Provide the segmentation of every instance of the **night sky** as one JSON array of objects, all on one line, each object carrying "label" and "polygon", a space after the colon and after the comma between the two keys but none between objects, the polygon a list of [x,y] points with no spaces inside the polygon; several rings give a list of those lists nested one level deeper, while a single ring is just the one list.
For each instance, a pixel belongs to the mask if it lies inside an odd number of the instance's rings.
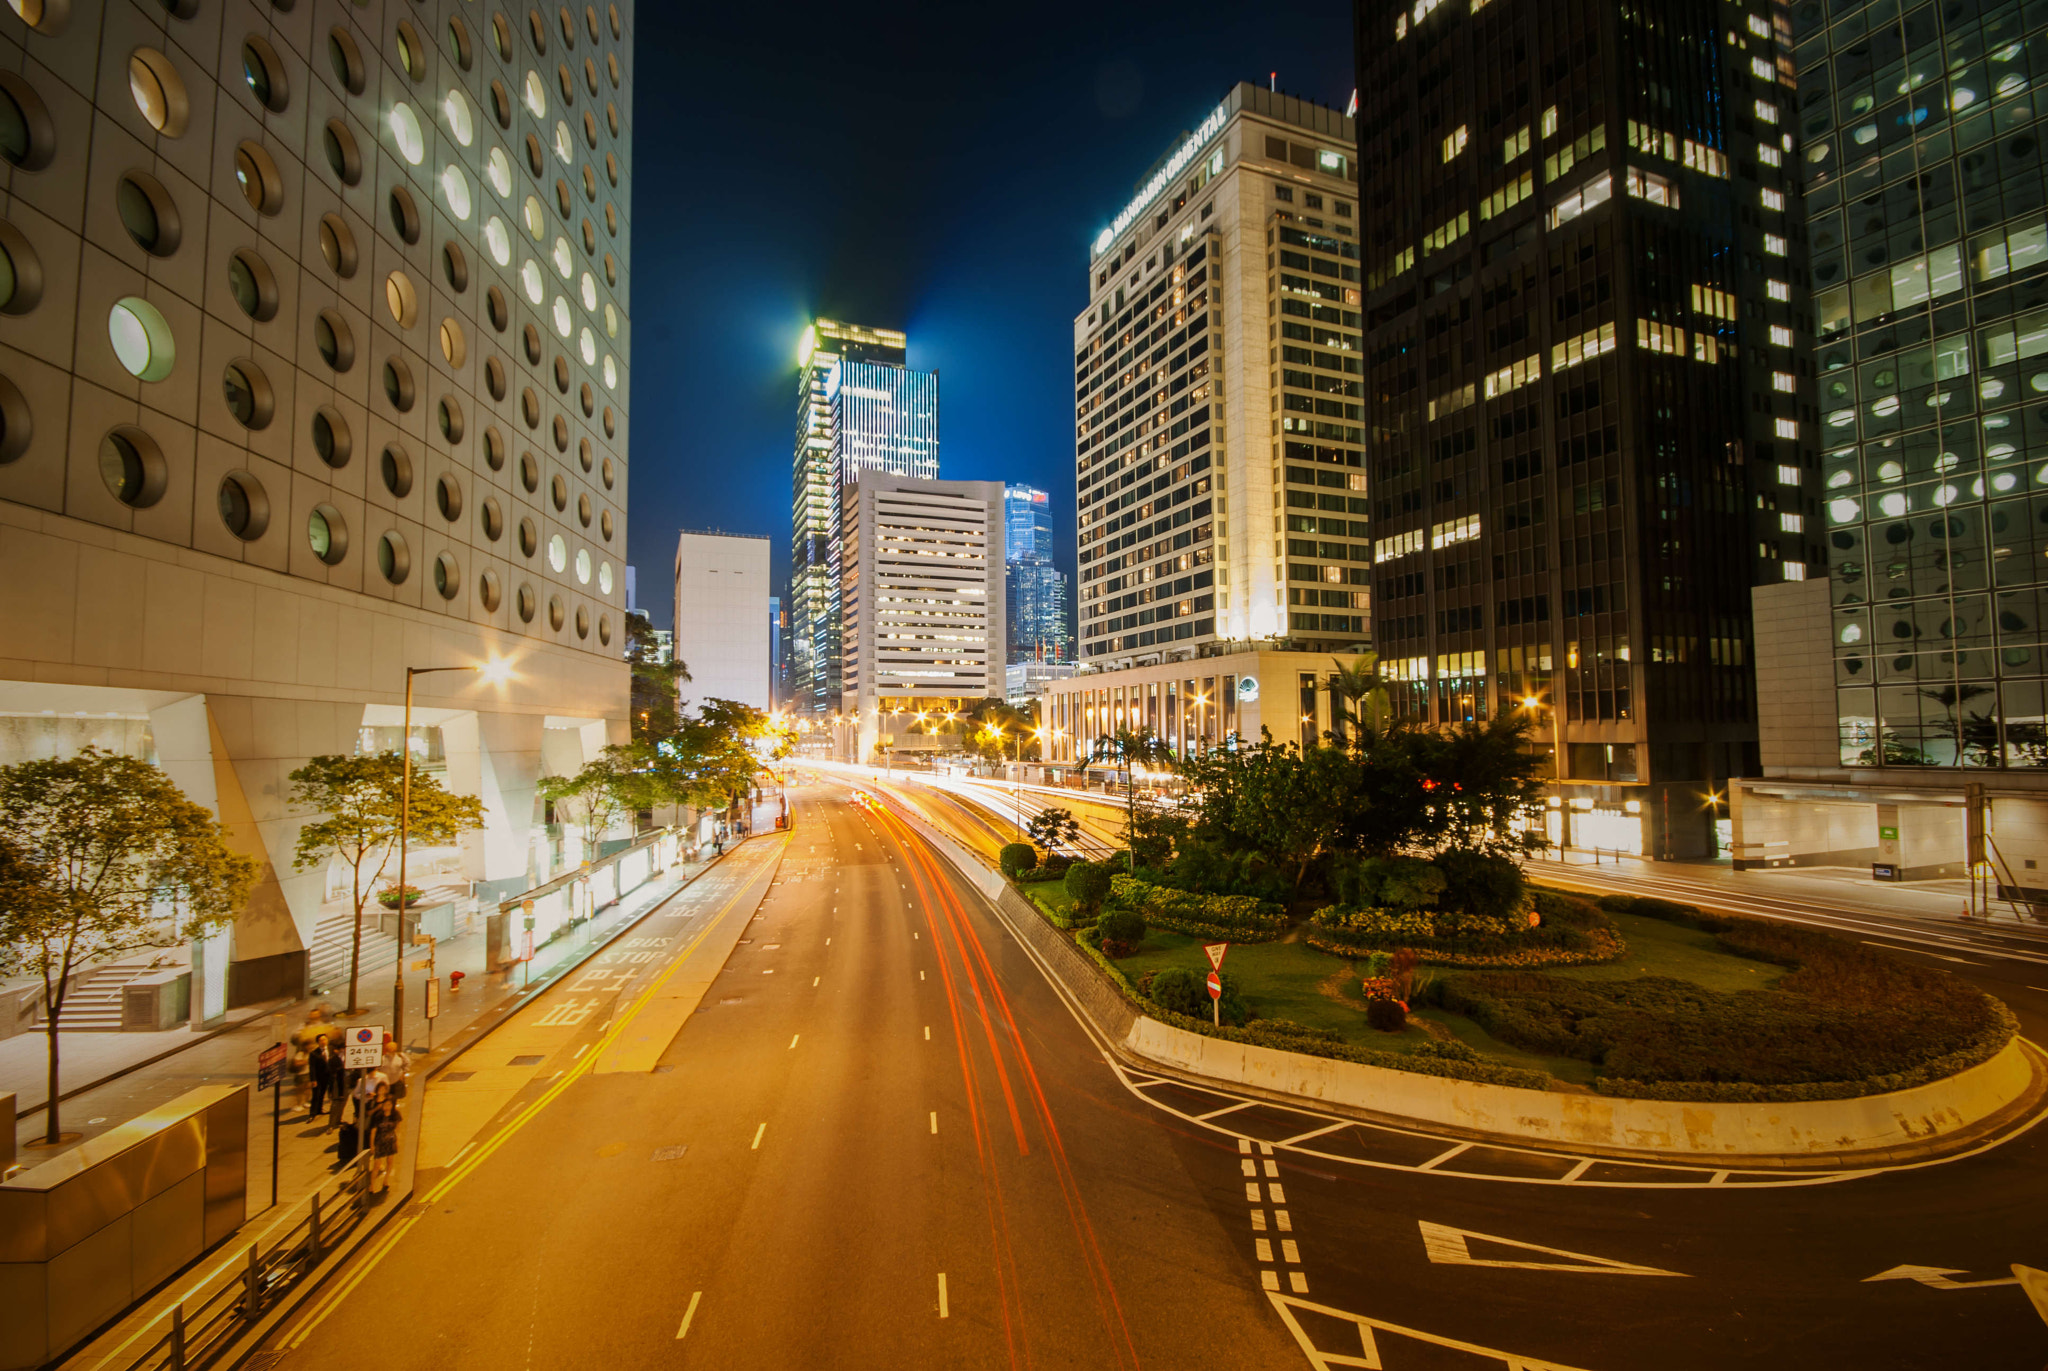
[{"label": "night sky", "polygon": [[640,602],[658,627],[670,624],[675,530],[684,527],[770,535],[779,585],[787,575],[797,336],[815,314],[908,332],[911,366],[940,370],[942,476],[1028,482],[1051,491],[1063,565],[1072,572],[1072,318],[1086,302],[1087,244],[1129,199],[1139,176],[1239,80],[1263,81],[1277,68],[1279,89],[1343,108],[1353,88],[1349,6],[1339,0],[1158,5],[691,3],[645,0],[638,5],[634,137],[630,543]]}]

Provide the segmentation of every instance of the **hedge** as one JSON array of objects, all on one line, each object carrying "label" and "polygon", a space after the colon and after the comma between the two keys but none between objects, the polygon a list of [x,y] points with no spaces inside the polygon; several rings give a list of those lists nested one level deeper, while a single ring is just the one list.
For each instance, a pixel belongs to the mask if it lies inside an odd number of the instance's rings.
[{"label": "hedge", "polygon": [[1241,942],[1269,941],[1280,937],[1288,927],[1285,912],[1277,905],[1240,895],[1206,895],[1150,883],[1120,873],[1112,877],[1109,902],[1139,912],[1149,925],[1192,936],[1220,938]]},{"label": "hedge", "polygon": [[1486,1059],[1462,1043],[1427,1042],[1408,1054],[1358,1048],[1344,1042],[1334,1031],[1309,1027],[1284,1020],[1253,1020],[1244,1026],[1218,1028],[1207,1020],[1174,1013],[1154,1003],[1094,944],[1091,930],[1083,930],[1074,940],[1122,992],[1135,1010],[1163,1023],[1195,1033],[1241,1043],[1435,1077],[1542,1090],[1555,1084],[1544,1073],[1511,1067]]},{"label": "hedge", "polygon": [[1850,1098],[1907,1088],[1976,1066],[2002,1050],[2018,1029],[2006,1006],[1947,972],[1916,966],[1817,930],[1745,918],[1714,916],[1671,902],[1623,896],[1600,900],[1606,909],[1677,922],[1714,934],[1722,951],[1793,968],[1771,988],[1722,993],[1666,976],[1595,982],[1523,972],[1491,972],[1448,977],[1438,989],[1444,1007],[1467,1015],[1497,1038],[1525,1049],[1586,1060],[1600,1067],[1595,1088],[1606,1094],[1673,1100],[1756,1102]]},{"label": "hedge", "polygon": [[1317,910],[1303,931],[1303,940],[1319,950],[1347,958],[1362,958],[1375,951],[1413,949],[1424,963],[1466,967],[1529,967],[1592,964],[1616,959],[1626,951],[1626,943],[1605,915],[1589,903],[1555,892],[1539,890],[1533,893],[1543,922],[1532,929],[1498,920],[1452,916],[1430,911],[1353,910],[1337,905]]}]

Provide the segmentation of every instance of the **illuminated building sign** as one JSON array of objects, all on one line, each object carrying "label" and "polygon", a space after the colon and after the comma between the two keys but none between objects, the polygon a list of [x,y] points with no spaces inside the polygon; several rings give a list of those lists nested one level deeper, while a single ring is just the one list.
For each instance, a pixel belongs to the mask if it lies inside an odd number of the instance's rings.
[{"label": "illuminated building sign", "polygon": [[1228,105],[1219,105],[1178,148],[1095,241],[1092,254],[1100,256],[1114,241],[1186,168],[1207,143],[1223,129],[1228,117]]}]

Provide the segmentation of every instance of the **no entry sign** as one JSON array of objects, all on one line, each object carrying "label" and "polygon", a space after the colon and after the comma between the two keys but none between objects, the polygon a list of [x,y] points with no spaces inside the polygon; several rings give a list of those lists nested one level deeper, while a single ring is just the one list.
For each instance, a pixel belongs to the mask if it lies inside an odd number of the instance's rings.
[{"label": "no entry sign", "polygon": [[1213,1000],[1219,1000],[1222,992],[1222,986],[1219,974],[1213,971],[1207,976],[1207,989]]}]

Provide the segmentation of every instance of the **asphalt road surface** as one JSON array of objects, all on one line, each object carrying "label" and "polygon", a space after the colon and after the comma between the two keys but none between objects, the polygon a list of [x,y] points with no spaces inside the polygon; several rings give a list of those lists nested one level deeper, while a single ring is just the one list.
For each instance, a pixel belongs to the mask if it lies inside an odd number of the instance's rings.
[{"label": "asphalt road surface", "polygon": [[[519,1090],[450,1163],[422,1174],[416,1205],[270,1342],[285,1366],[411,1367],[1384,1367],[1391,1371],[1467,1368],[2040,1368],[2048,1363],[2048,1328],[2008,1277],[2007,1263],[2048,1264],[2048,1130],[2035,1129],[1961,1160],[1872,1172],[1790,1175],[1622,1165],[1550,1150],[1495,1148],[1207,1091],[1112,1062],[981,898],[902,820],[886,787],[878,811],[857,805],[830,779],[801,793],[775,883],[683,1030],[634,1070],[588,1070],[662,976],[710,975],[679,934],[577,1022],[546,998],[525,1012],[568,1024]],[[966,837],[981,818],[933,814]],[[491,1070],[495,1038],[470,1053]]]}]

